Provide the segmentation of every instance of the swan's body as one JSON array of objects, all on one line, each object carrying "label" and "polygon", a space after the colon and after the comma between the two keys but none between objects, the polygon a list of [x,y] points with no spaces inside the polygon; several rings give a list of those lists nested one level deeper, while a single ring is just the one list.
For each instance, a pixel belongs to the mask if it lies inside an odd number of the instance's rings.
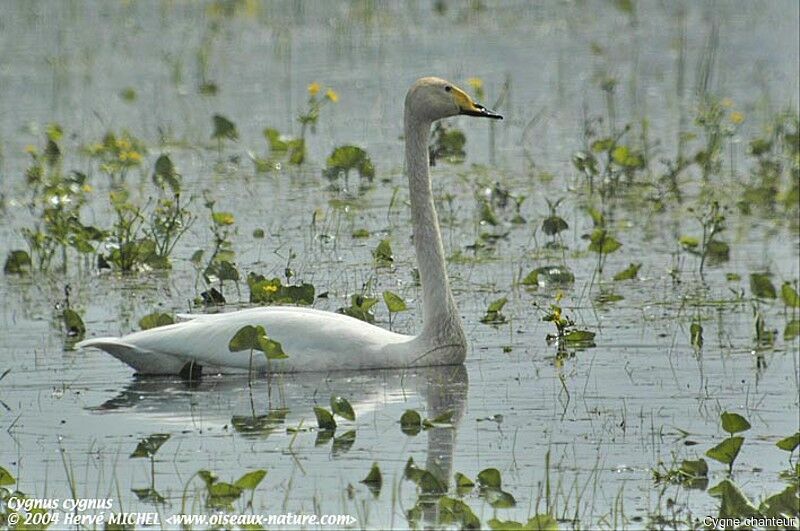
[{"label": "swan's body", "polygon": [[212,372],[231,372],[248,371],[251,366],[251,351],[229,352],[230,339],[245,325],[263,326],[269,338],[279,342],[289,358],[269,361],[258,351],[252,357],[252,369],[259,371],[284,372],[375,369],[461,364],[466,357],[466,341],[458,313],[449,288],[441,237],[431,189],[427,147],[431,124],[436,120],[459,114],[501,118],[474,102],[462,91],[446,81],[436,78],[422,78],[413,84],[405,99],[406,168],[409,180],[413,233],[423,294],[423,330],[417,337],[398,334],[341,314],[297,307],[263,307],[222,314],[184,316],[188,321],[133,333],[120,338],[97,338],[80,342],[77,346],[101,348],[143,374],[178,374],[189,364],[197,364]]}]

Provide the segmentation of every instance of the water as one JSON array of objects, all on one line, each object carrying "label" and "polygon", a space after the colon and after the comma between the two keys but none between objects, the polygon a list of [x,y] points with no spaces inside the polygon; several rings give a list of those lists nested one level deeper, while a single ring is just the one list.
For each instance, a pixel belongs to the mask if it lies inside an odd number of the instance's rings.
[{"label": "water", "polygon": [[[608,257],[602,282],[595,276],[596,256],[585,251],[592,221],[580,207],[586,196],[570,158],[582,145],[583,115],[607,115],[598,77],[616,77],[616,124],[649,122],[654,158],[674,157],[681,110],[689,112],[712,25],[720,29],[708,90],[729,98],[746,116],[723,171],[747,174],[746,143],[770,116],[787,105],[798,108],[798,6],[792,2],[686,4],[686,86],[682,98],[676,91],[680,4],[642,3],[634,19],[607,3],[484,3],[484,10],[453,2],[441,16],[427,3],[233,3],[229,13],[212,3],[9,2],[0,18],[0,162],[2,203],[0,256],[25,245],[19,230],[33,222],[25,208],[26,144],[40,145],[45,123],[63,124],[64,167],[87,172],[95,189],[84,212],[86,222],[109,226],[108,179],[77,147],[96,141],[109,129],[127,129],[151,146],[144,169],[126,177],[134,198],[144,201],[154,193],[148,179],[157,154],[169,150],[199,218],[175,249],[172,271],[125,276],[96,272],[72,259],[68,273],[5,278],[0,285],[0,360],[2,415],[0,463],[18,479],[17,489],[39,498],[81,498],[113,498],[115,510],[205,513],[200,469],[212,470],[228,482],[255,468],[269,471],[248,508],[240,499],[233,512],[351,514],[359,527],[408,526],[405,513],[417,501],[414,484],[401,478],[408,458],[447,477],[497,468],[518,506],[495,511],[475,493],[464,498],[484,523],[492,517],[520,520],[549,509],[568,527],[640,527],[672,513],[667,499],[675,500],[679,519],[717,514],[718,501],[703,491],[654,484],[651,471],[659,464],[697,458],[726,436],[718,424],[721,411],[737,411],[753,423],[733,470],[736,483],[755,501],[784,487],[777,473],[787,468],[786,454],[773,443],[797,430],[799,371],[797,340],[777,339],[770,349],[756,345],[748,274],[769,269],[776,285],[799,278],[797,225],[777,215],[739,215],[732,197],[724,239],[731,244],[730,262],[707,267],[704,281],[697,273],[698,259],[678,251],[677,237],[701,231],[686,207],[693,204],[696,184],[687,185],[690,201],[658,211],[637,189],[616,202],[613,226],[624,248]],[[202,288],[189,256],[213,245],[202,190],[237,217],[233,245],[239,270],[281,277],[288,262],[299,278],[330,294],[314,306],[335,311],[368,282],[376,293],[391,289],[409,300],[412,311],[392,317],[392,329],[413,334],[421,324],[402,167],[402,96],[413,78],[437,74],[465,86],[469,76],[484,79],[487,105],[494,103],[507,76],[511,87],[491,151],[488,124],[457,118],[468,139],[465,165],[438,164],[433,172],[453,288],[470,342],[465,368],[288,375],[248,388],[246,379],[209,377],[196,386],[169,379],[142,379],[103,352],[67,350],[55,308],[69,282],[72,306],[81,311],[90,336],[128,333],[146,313],[186,311]],[[305,105],[306,87],[312,80],[337,90],[341,101],[323,107],[316,133],[309,136],[308,165],[269,173],[255,173],[247,152],[265,156],[264,126],[299,135],[296,113]],[[540,318],[559,290],[515,288],[514,283],[535,267],[564,261],[577,276],[560,303],[579,326],[597,332],[596,346],[562,357],[544,340],[554,327]],[[330,190],[319,170],[333,146],[350,142],[366,148],[378,168],[376,186],[365,193]],[[326,406],[331,395],[346,396],[356,408],[357,422],[342,421],[336,435],[355,429],[355,443],[317,444],[313,405]],[[528,223],[512,225],[513,206],[496,210],[503,223],[497,229],[481,224],[477,197],[495,184],[525,198],[521,211]],[[566,198],[557,211],[567,222],[564,253],[547,249],[539,226],[548,212],[544,198]],[[397,422],[407,408],[428,417],[453,409],[455,427],[406,436]],[[235,121],[241,141],[225,144],[222,165],[210,136],[214,112]],[[148,459],[128,459],[139,439],[153,433],[170,433],[151,470]],[[286,420],[256,434],[241,431],[243,419],[286,408]],[[479,323],[488,303],[506,295],[509,324],[493,327]],[[759,303],[769,328],[783,329],[790,317],[780,301]],[[383,237],[390,237],[396,257],[393,268],[375,268],[371,252]],[[477,256],[468,248],[484,230],[509,234]],[[377,499],[360,483],[377,461],[385,481]],[[636,280],[612,283],[610,276],[634,261],[644,264]],[[705,343],[700,353],[691,348],[689,326],[693,318],[701,318]],[[167,505],[140,501],[131,490],[152,485]],[[230,302],[247,301],[247,286],[225,289]],[[725,477],[725,466],[710,460],[710,486]],[[199,94],[199,82],[217,83],[217,96]],[[597,295],[614,292],[625,299],[601,304]],[[129,86],[138,94],[132,103],[119,96]],[[389,327],[382,303],[376,309],[379,324]],[[361,227],[372,234],[365,240],[350,237]],[[265,229],[265,239],[251,237],[255,228]],[[435,524],[435,510],[422,517]]]}]

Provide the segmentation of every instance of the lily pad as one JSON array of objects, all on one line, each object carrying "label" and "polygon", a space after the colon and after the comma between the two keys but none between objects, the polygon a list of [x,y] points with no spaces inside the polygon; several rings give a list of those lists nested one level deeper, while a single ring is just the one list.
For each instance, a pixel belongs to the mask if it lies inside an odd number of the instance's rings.
[{"label": "lily pad", "polygon": [[331,396],[330,402],[332,413],[351,421],[355,421],[355,413],[351,405],[348,400],[340,396]]}]

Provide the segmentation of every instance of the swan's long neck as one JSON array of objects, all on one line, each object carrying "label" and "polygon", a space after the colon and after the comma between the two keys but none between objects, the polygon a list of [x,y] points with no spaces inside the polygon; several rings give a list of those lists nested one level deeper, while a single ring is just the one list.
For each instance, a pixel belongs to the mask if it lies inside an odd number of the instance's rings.
[{"label": "swan's long neck", "polygon": [[422,288],[424,326],[420,337],[441,346],[451,343],[465,343],[464,335],[459,316],[449,286],[443,247],[437,214],[435,208],[429,173],[428,144],[431,122],[417,117],[406,107],[405,118],[406,170],[408,174],[414,243]]}]

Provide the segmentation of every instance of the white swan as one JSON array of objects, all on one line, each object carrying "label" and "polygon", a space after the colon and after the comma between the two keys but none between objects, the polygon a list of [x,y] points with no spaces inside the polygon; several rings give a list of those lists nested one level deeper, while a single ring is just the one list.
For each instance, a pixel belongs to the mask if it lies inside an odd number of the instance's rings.
[{"label": "white swan", "polygon": [[440,231],[429,176],[428,143],[431,125],[436,120],[460,114],[501,119],[499,115],[474,102],[466,93],[447,81],[432,76],[416,80],[406,95],[404,116],[406,169],[409,181],[413,233],[422,290],[423,329],[417,337],[398,334],[344,315],[300,307],[262,307],[221,314],[187,316],[188,321],[129,334],[120,338],[113,337],[89,339],[78,344],[78,348],[93,347],[104,350],[143,374],[178,374],[190,364],[196,364],[211,372],[240,372],[249,370],[251,359],[250,351],[230,352],[227,345],[238,329],[246,325],[262,325],[270,338],[280,342],[288,358],[268,361],[257,351],[252,358],[252,369],[258,371],[285,372],[378,369],[462,364],[466,355],[466,339],[449,286]]}]

